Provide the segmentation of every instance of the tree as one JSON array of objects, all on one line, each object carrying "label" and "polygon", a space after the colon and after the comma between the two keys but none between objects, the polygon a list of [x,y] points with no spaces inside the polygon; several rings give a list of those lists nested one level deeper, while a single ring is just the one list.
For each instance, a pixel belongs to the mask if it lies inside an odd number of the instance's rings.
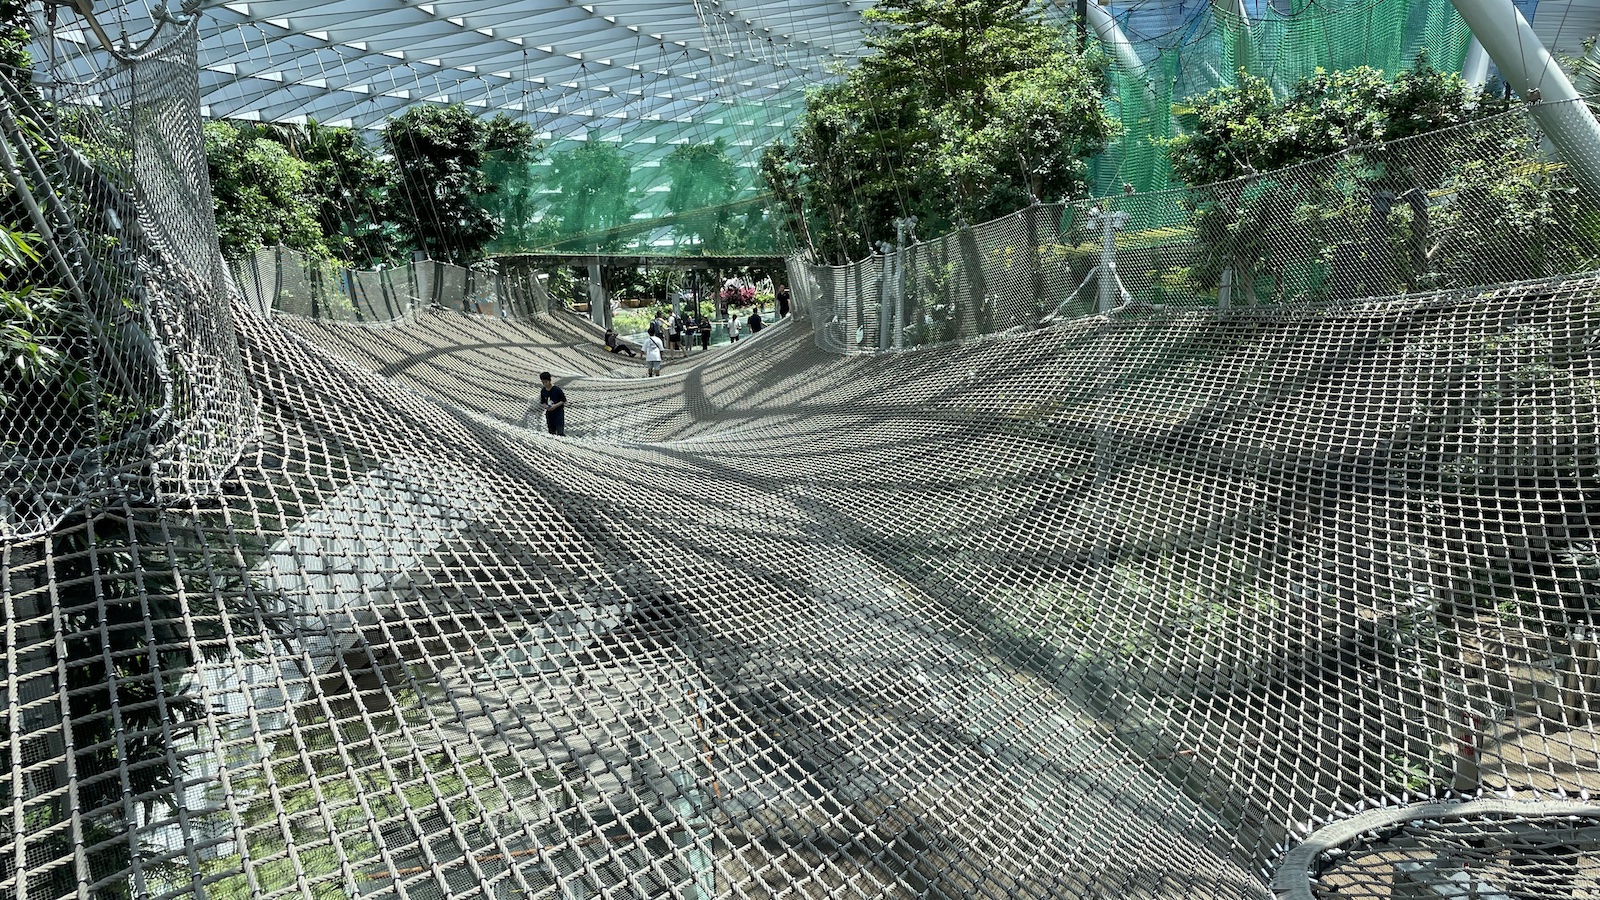
[{"label": "tree", "polygon": [[[1461,215],[1525,217],[1512,231],[1529,234],[1526,218],[1532,210],[1553,209],[1565,195],[1555,183],[1541,176],[1511,179],[1527,197],[1513,201],[1476,183],[1486,171],[1514,172],[1515,165],[1498,166],[1488,161],[1527,159],[1532,147],[1524,140],[1512,140],[1497,126],[1484,126],[1500,137],[1479,141],[1473,128],[1440,134],[1424,143],[1402,140],[1484,119],[1506,111],[1505,103],[1472,92],[1457,75],[1438,72],[1423,59],[1391,80],[1383,72],[1367,67],[1307,77],[1279,99],[1265,81],[1242,72],[1238,85],[1213,91],[1194,102],[1188,132],[1167,147],[1175,175],[1193,186],[1187,197],[1198,251],[1189,275],[1200,289],[1213,289],[1231,269],[1247,304],[1256,299],[1258,277],[1271,272],[1274,294],[1288,294],[1285,283],[1297,280],[1312,297],[1374,295],[1445,284],[1437,277],[1442,268],[1464,272],[1476,267],[1440,254],[1445,246],[1471,252],[1454,234],[1510,232],[1489,222],[1461,223]],[[1287,168],[1316,159],[1324,160],[1306,171]],[[1493,201],[1474,208],[1467,199]]]},{"label": "tree", "polygon": [[733,201],[740,187],[739,171],[727,153],[725,138],[718,138],[709,143],[679,145],[663,161],[670,183],[665,205],[671,214],[682,217],[690,213],[701,214],[678,225],[677,232],[691,236],[706,253],[725,253],[737,239],[728,229],[732,213],[726,206]]},{"label": "tree", "polygon": [[397,176],[393,165],[381,159],[354,129],[321,125],[313,121],[307,124],[300,156],[308,165],[307,191],[326,244],[331,254],[353,265],[367,267],[395,257],[401,239],[390,208],[396,189]]},{"label": "tree", "polygon": [[484,198],[484,205],[497,227],[497,239],[517,248],[524,247],[532,235],[537,204],[538,183],[532,174],[532,165],[537,159],[543,147],[535,140],[531,125],[513,120],[504,114],[498,114],[488,122],[485,140],[485,157],[481,168],[493,191]]},{"label": "tree", "polygon": [[1103,148],[1117,127],[1103,109],[1104,59],[1098,54],[1080,54],[1062,28],[1042,20],[1041,8],[1025,0],[889,0],[864,15],[874,28],[867,45],[874,51],[840,82],[811,90],[791,148],[766,156],[761,167],[769,188],[782,202],[800,193],[808,236],[819,253],[836,261],[863,257],[880,241],[894,238],[894,218],[914,214],[924,235],[943,231],[959,220],[980,221],[1006,214],[1034,198],[1054,199],[1075,194],[1085,187],[1086,159]]},{"label": "tree", "polygon": [[483,166],[487,153],[533,152],[531,128],[500,115],[485,123],[460,104],[446,106],[416,106],[390,121],[383,132],[398,174],[398,193],[391,210],[401,230],[415,248],[425,251],[430,258],[464,266],[479,258],[498,231],[495,219],[486,208],[485,200],[495,192],[495,185],[484,175]]},{"label": "tree", "polygon": [[205,149],[216,213],[219,242],[225,256],[236,257],[260,248],[281,244],[318,256],[328,255],[314,211],[310,188],[311,166],[292,155],[284,144],[267,136],[258,126],[239,126],[215,120],[204,125]]},{"label": "tree", "polygon": [[634,208],[629,193],[631,168],[616,144],[597,140],[592,133],[590,139],[577,149],[552,156],[550,182],[560,192],[550,205],[547,215],[555,219],[562,242],[593,250],[616,250],[623,246],[627,236],[611,231],[630,221]]},{"label": "tree", "polygon": [[772,208],[776,227],[787,235],[795,246],[803,245],[815,254],[816,248],[806,224],[805,211],[805,194],[801,182],[801,173],[790,146],[781,142],[769,145],[763,152],[758,164],[759,177],[773,197]]},{"label": "tree", "polygon": [[1265,80],[1241,71],[1238,85],[1219,88],[1195,100],[1187,124],[1190,132],[1170,141],[1168,152],[1176,176],[1187,184],[1198,186],[1277,169],[1341,152],[1345,149],[1405,138],[1499,114],[1508,108],[1505,103],[1471,90],[1457,74],[1439,72],[1421,57],[1413,67],[1391,80],[1380,70],[1364,66],[1332,73],[1320,71],[1295,83],[1281,100]]}]

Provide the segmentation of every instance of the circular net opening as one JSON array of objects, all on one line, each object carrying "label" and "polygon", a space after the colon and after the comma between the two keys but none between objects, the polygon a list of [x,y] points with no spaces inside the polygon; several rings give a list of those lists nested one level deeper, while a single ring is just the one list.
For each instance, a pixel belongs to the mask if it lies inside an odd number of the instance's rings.
[{"label": "circular net opening", "polygon": [[1321,829],[1287,857],[1275,883],[1280,897],[1399,900],[1547,900],[1600,897],[1600,806],[1585,804],[1521,803],[1513,801],[1482,801],[1369,812]]}]

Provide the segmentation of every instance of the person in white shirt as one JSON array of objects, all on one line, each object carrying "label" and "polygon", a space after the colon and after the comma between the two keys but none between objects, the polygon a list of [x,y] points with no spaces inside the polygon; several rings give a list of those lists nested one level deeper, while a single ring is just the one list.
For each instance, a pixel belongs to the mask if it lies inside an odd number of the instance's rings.
[{"label": "person in white shirt", "polygon": [[660,375],[663,356],[663,344],[661,338],[655,335],[646,335],[643,344],[647,366],[647,377]]}]

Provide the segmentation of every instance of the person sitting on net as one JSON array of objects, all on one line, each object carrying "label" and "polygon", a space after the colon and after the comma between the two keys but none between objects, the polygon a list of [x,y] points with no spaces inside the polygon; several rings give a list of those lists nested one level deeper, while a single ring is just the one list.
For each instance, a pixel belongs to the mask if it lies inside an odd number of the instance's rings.
[{"label": "person sitting on net", "polygon": [[631,357],[637,357],[638,355],[636,351],[625,343],[621,341],[620,337],[616,331],[608,329],[605,335],[605,346],[610,352],[615,353],[625,352]]}]

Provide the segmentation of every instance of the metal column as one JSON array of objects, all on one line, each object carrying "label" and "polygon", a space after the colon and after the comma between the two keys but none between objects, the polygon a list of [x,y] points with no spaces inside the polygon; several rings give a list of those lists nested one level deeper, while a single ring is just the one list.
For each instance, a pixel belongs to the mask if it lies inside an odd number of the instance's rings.
[{"label": "metal column", "polygon": [[1600,127],[1579,94],[1511,0],[1452,0],[1453,4],[1508,83],[1531,105],[1530,112],[1558,149],[1563,160],[1592,198],[1600,198]]},{"label": "metal column", "polygon": [[1489,59],[1481,42],[1474,36],[1469,43],[1460,73],[1463,80],[1468,87],[1476,91],[1481,91],[1487,82]]}]

